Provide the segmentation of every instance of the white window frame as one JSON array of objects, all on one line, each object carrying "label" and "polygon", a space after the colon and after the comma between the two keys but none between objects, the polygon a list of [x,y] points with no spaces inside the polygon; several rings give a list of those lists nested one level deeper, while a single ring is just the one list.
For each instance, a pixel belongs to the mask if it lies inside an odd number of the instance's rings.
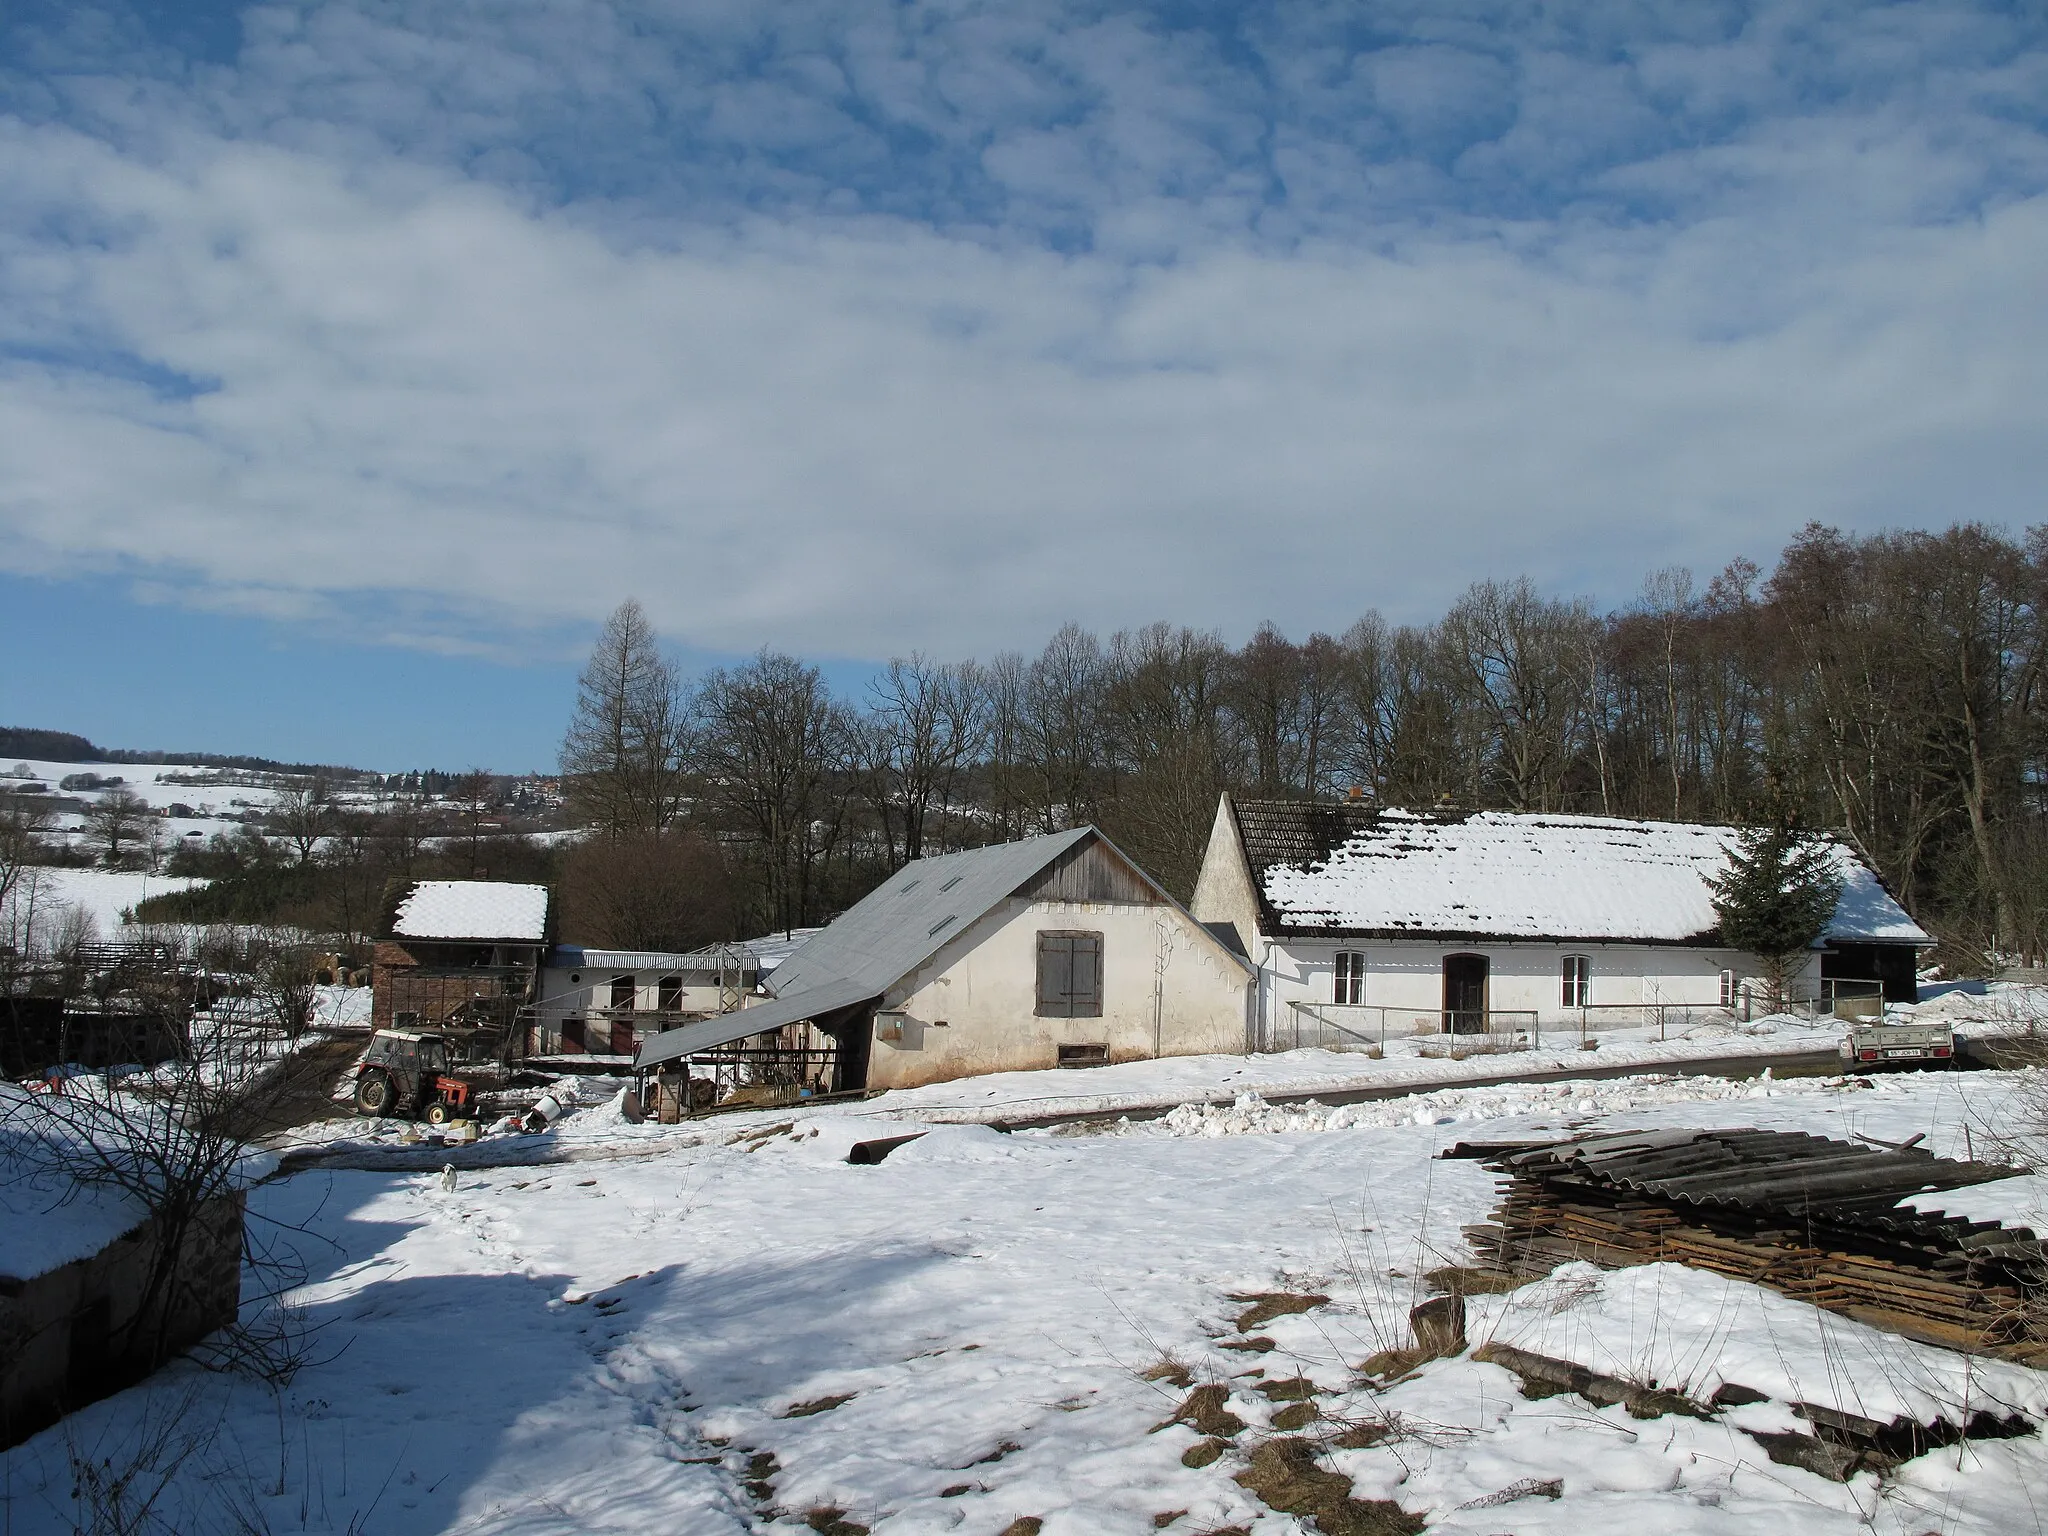
[{"label": "white window frame", "polygon": [[1591,1007],[1590,987],[1591,977],[1590,956],[1580,954],[1566,954],[1561,956],[1560,971],[1560,986],[1561,1006],[1568,1009]]},{"label": "white window frame", "polygon": [[1719,977],[1719,1006],[1726,1009],[1733,1009],[1739,1006],[1739,986],[1734,968],[1722,968]]},{"label": "white window frame", "polygon": [[1341,950],[1336,953],[1332,976],[1332,1000],[1334,1005],[1345,1006],[1362,1005],[1364,1001],[1366,957],[1363,951]]}]

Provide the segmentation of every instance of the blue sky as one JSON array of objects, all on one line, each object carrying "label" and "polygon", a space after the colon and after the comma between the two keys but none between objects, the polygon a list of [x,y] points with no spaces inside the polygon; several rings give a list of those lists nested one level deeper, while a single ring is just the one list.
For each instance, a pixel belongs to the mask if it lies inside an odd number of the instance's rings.
[{"label": "blue sky", "polygon": [[[10,634],[0,721],[84,730],[113,744],[202,746],[377,763],[536,765],[552,756],[578,655],[604,612],[634,594],[690,663],[776,646],[825,661],[843,679],[892,654],[1034,650],[1061,622],[1340,629],[1372,606],[1398,620],[1431,616],[1473,579],[1527,572],[1552,592],[1623,604],[1651,568],[1764,558],[1811,517],[1855,528],[2036,520],[2048,457],[2048,23],[2027,6],[1352,4],[489,3],[17,4],[0,14],[0,580]],[[358,698],[345,713],[307,707],[312,691]]]}]

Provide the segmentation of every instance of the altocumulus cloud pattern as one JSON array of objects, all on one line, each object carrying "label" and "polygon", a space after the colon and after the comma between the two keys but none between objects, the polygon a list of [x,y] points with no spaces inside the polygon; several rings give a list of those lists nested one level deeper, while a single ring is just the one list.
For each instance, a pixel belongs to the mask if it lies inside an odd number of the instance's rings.
[{"label": "altocumulus cloud pattern", "polygon": [[2048,31],[2035,8],[1941,4],[1281,4],[516,3],[98,7],[36,0],[0,34],[0,567],[36,575],[121,574],[153,596],[451,649],[522,647],[638,593],[665,632],[711,650],[774,644],[844,656],[1037,644],[1057,622],[1343,625],[1366,606],[1425,612],[1476,575],[1526,570],[1557,589],[1624,591],[1647,566],[1759,552],[1811,517],[1859,527],[2037,516],[2048,364]]}]

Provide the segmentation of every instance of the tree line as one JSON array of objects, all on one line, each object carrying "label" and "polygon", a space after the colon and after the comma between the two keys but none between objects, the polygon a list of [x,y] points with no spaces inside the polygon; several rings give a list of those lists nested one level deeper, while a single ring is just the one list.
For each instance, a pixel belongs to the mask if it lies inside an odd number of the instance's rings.
[{"label": "tree line", "polygon": [[917,856],[1094,822],[1183,898],[1190,892],[1221,788],[1278,797],[1363,797],[1380,806],[1570,812],[1712,822],[1792,821],[1845,835],[1920,920],[1972,955],[2032,960],[2048,948],[2048,833],[2043,814],[2040,599],[2048,572],[2048,536],[1961,523],[1942,531],[1853,535],[1811,524],[1783,550],[1771,572],[1739,559],[1702,586],[1681,568],[1652,573],[1633,601],[1613,611],[1544,596],[1527,579],[1475,583],[1434,623],[1396,625],[1369,611],[1342,633],[1290,639],[1269,623],[1236,648],[1212,631],[1160,623],[1103,637],[1068,624],[1035,657],[1013,652],[982,660],[893,659],[856,699],[836,698],[816,666],[775,651],[686,680],[634,602],[608,620],[583,674],[561,761],[573,821],[591,833],[564,856],[565,901],[600,924],[610,942],[698,939],[817,923]]}]

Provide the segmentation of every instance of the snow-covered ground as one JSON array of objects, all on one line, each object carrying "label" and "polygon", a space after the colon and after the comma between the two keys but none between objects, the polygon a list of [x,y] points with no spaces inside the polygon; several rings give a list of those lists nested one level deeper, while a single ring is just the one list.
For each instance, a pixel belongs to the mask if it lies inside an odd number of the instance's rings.
[{"label": "snow-covered ground", "polygon": [[101,938],[116,937],[123,920],[123,914],[148,897],[180,891],[206,882],[201,880],[135,871],[94,870],[35,866],[24,870],[20,886],[10,899],[25,912],[29,904],[60,903],[84,909],[92,918]]},{"label": "snow-covered ground", "polygon": [[[1382,1444],[1329,1453],[1359,1498],[1389,1498],[1448,1533],[1867,1532],[2043,1532],[2041,1436],[1953,1447],[1842,1485],[1770,1460],[1745,1430],[1804,1427],[1785,1407],[1795,1398],[1880,1418],[1988,1406],[2048,1419],[2048,1375],[1918,1346],[1735,1282],[1665,1266],[1617,1274],[1569,1271],[1507,1298],[1474,1298],[1469,1332],[1705,1393],[1731,1379],[1771,1399],[1716,1418],[1636,1418],[1571,1397],[1528,1400],[1505,1370],[1460,1356],[1372,1390],[1354,1368],[1401,1335],[1423,1271],[1464,1255],[1460,1229],[1492,1209],[1495,1180],[1479,1165],[1434,1156],[1454,1140],[1628,1126],[1761,1126],[1962,1146],[1966,1123],[1979,1138],[2042,1087],[2034,1074],[1971,1073],[1738,1083],[1674,1078],[1467,1088],[1327,1110],[1197,1106],[1162,1120],[1008,1136],[977,1125],[937,1126],[875,1167],[848,1166],[846,1149],[879,1130],[872,1115],[763,1113],[680,1127],[625,1127],[608,1108],[584,1110],[583,1151],[624,1155],[457,1173],[309,1170],[258,1188],[250,1204],[258,1243],[298,1254],[316,1361],[277,1387],[179,1366],[0,1457],[12,1534],[74,1529],[72,1452],[120,1467],[153,1423],[195,1426],[159,1507],[166,1529],[476,1533],[801,1531],[1122,1533],[1304,1530],[1234,1481],[1296,1392],[1313,1391],[1324,1426],[1391,1424]],[[1209,1466],[1183,1463],[1201,1437],[1172,1420],[1184,1390],[1158,1378],[1169,1362],[1227,1390],[1227,1410],[1247,1425]],[[1272,1291],[1329,1299],[1256,1327],[1266,1352],[1229,1350],[1246,1297]],[[1558,1496],[1474,1503],[1556,1478]],[[526,1145],[555,1157],[575,1121]]]}]

